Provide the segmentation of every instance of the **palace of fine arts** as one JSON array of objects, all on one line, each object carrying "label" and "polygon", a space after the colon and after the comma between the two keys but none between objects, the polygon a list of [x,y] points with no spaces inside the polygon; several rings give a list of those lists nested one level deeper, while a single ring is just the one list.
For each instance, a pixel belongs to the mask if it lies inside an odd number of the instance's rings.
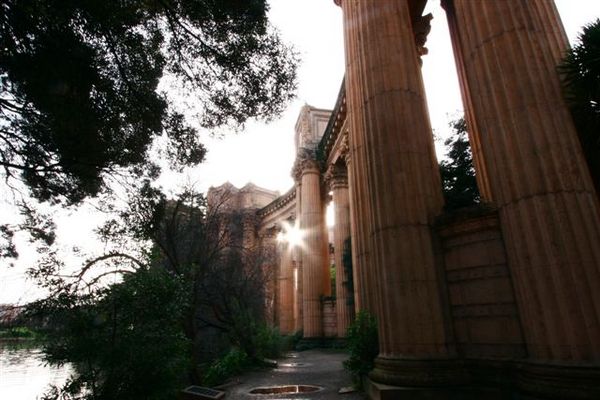
[{"label": "palace of fine arts", "polygon": [[[238,190],[229,183],[209,190],[209,200],[228,193],[226,210],[241,210],[254,216],[256,223],[245,225],[245,236],[254,238],[255,245],[277,249],[268,303],[270,318],[283,334],[302,332],[302,344],[319,347],[344,339],[349,325],[359,311],[368,311],[378,322],[380,349],[372,371],[363,379],[367,395],[375,399],[521,398],[534,399],[600,399],[600,205],[579,144],[571,116],[562,95],[557,67],[568,45],[557,10],[551,1],[495,1],[443,0],[449,24],[481,200],[479,204],[453,212],[445,210],[421,73],[430,17],[421,14],[426,1],[367,1],[335,0],[343,11],[346,75],[332,111],[304,105],[295,125],[296,159],[291,171],[295,184],[283,196],[250,184]],[[336,221],[331,229],[326,226],[325,209],[332,202]],[[334,287],[329,267],[335,264]]]},{"label": "palace of fine arts", "polygon": [[0,6],[0,400],[589,400],[600,400],[600,5],[596,0],[185,0],[108,1],[4,0]]}]

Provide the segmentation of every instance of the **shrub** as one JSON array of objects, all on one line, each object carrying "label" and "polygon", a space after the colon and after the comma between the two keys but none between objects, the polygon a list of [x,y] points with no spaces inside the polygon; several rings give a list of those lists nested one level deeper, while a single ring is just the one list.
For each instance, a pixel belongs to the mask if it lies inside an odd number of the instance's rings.
[{"label": "shrub", "polygon": [[366,311],[361,311],[357,314],[353,323],[349,326],[347,334],[347,344],[350,355],[349,359],[344,362],[344,368],[351,373],[353,381],[357,386],[361,386],[361,378],[369,373],[374,368],[374,360],[379,351],[377,324],[376,319]]},{"label": "shrub", "polygon": [[249,359],[247,355],[243,350],[237,348],[233,348],[221,358],[214,361],[207,369],[203,376],[202,381],[203,385],[211,387],[223,383],[228,379],[233,376],[241,373],[245,367],[249,365]]},{"label": "shrub", "polygon": [[37,337],[37,333],[26,327],[14,327],[4,330],[0,330],[0,338],[26,339],[32,339]]},{"label": "shrub", "polygon": [[257,327],[254,340],[253,341],[256,348],[256,354],[258,359],[267,358],[276,358],[280,357],[284,345],[282,336],[280,334],[278,329],[269,326],[265,324],[262,324]]}]

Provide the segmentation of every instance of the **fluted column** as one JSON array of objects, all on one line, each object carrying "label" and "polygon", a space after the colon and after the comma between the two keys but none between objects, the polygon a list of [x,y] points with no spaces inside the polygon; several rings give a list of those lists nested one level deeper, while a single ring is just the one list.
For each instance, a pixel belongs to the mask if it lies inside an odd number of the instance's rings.
[{"label": "fluted column", "polygon": [[324,235],[325,216],[321,188],[320,170],[317,161],[311,158],[298,159],[297,169],[301,182],[301,200],[300,228],[303,233],[303,243],[301,249],[302,257],[302,294],[303,338],[318,338],[323,336],[322,311],[321,298],[324,294],[324,283],[328,277],[324,276],[328,260],[322,244],[328,240]]},{"label": "fluted column", "polygon": [[[294,282],[294,296],[293,300],[294,308],[294,333],[303,330],[303,314],[302,310],[303,304],[302,266],[302,251],[300,246],[295,246],[292,251]],[[295,182],[296,190],[296,210],[295,214],[298,221],[300,221],[302,209],[302,185],[300,176],[296,176]]]},{"label": "fluted column", "polygon": [[332,192],[334,211],[334,250],[336,277],[336,304],[337,336],[341,338],[346,336],[348,327],[354,318],[354,308],[351,301],[353,295],[349,292],[353,286],[348,275],[343,262],[343,254],[345,242],[350,238],[350,212],[348,183],[348,179],[345,166],[341,166],[335,165],[331,170],[328,178]]},{"label": "fluted column", "polygon": [[480,163],[485,166],[493,201],[499,208],[499,213],[528,352],[531,359],[558,362],[600,362],[600,223],[598,203],[569,112],[562,97],[557,67],[568,45],[555,5],[552,1],[534,0],[514,2],[455,0],[446,2],[445,6],[453,33],[453,40],[458,63],[463,70],[463,84],[469,96],[481,150]]},{"label": "fluted column", "polygon": [[357,248],[367,247],[369,265],[359,265],[361,269],[369,269],[368,279],[363,282],[368,301],[374,302],[379,329],[380,351],[371,376],[375,381],[397,385],[417,386],[459,383],[464,376],[450,359],[449,338],[445,323],[438,271],[434,255],[430,225],[441,210],[443,202],[439,177],[412,25],[408,0],[342,0],[346,58],[346,88],[348,111],[351,116],[352,181],[353,199],[358,205],[359,234]]},{"label": "fluted column", "polygon": [[294,285],[292,253],[293,249],[287,241],[280,244],[281,254],[280,260],[279,287],[279,330],[281,334],[292,334],[294,331]]}]

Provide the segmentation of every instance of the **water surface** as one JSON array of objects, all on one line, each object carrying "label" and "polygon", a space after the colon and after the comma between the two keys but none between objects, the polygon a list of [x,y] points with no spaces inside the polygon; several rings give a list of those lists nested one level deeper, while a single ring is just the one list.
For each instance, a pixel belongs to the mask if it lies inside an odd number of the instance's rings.
[{"label": "water surface", "polygon": [[61,367],[52,367],[44,364],[40,347],[34,343],[24,342],[4,342],[0,341],[0,400],[36,400],[41,399],[44,392],[48,389],[51,384],[58,385],[62,385],[66,380],[72,370],[67,366]]}]

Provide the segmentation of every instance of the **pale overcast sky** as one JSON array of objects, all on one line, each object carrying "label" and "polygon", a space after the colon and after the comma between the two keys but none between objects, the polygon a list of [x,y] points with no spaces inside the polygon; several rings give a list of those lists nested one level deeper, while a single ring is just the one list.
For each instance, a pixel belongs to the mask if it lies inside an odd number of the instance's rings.
[{"label": "pale overcast sky", "polygon": [[[243,133],[226,135],[224,139],[211,139],[207,137],[205,141],[208,151],[207,159],[201,166],[180,177],[167,176],[160,183],[168,189],[175,190],[181,183],[194,182],[199,189],[206,190],[211,185],[216,186],[228,181],[239,187],[251,181],[260,186],[283,192],[289,189],[293,183],[290,175],[294,154],[293,145],[294,127],[299,110],[304,103],[321,108],[333,108],[344,72],[343,35],[340,8],[334,5],[333,0],[271,0],[270,16],[273,23],[281,32],[285,40],[293,44],[303,59],[299,69],[299,87],[297,99],[291,103],[282,118],[268,125],[249,123]],[[429,54],[423,57],[423,72],[433,129],[441,136],[448,132],[447,123],[460,114],[462,107],[451,46],[444,13],[438,0],[429,0],[426,11],[434,15],[431,32],[428,37]],[[26,249],[20,249],[23,259],[13,268],[8,268],[6,260],[0,260],[0,303],[21,302],[30,299],[37,292],[30,283],[26,283],[23,278],[24,269],[34,261],[33,255]],[[569,39],[573,42],[582,26],[600,17],[600,0],[556,0]],[[65,248],[75,245],[82,247],[91,246],[93,242],[90,232],[97,222],[90,215],[73,214],[64,218],[59,225],[59,235]],[[0,210],[0,223],[8,221],[7,208],[3,206],[4,212]],[[438,145],[438,159],[443,150]]]}]

